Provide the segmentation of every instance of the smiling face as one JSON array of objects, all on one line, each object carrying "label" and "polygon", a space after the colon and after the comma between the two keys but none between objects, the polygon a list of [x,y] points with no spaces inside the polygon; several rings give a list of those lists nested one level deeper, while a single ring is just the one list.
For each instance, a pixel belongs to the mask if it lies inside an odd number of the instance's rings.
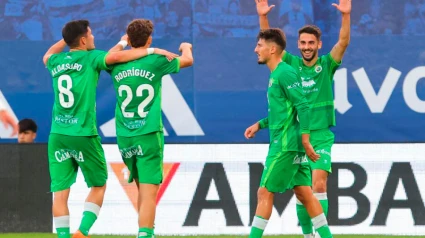
[{"label": "smiling face", "polygon": [[320,29],[318,27],[314,26],[305,26],[299,30],[299,32],[298,47],[304,60],[308,62],[309,62],[313,60],[318,57],[318,52],[320,48],[321,50],[322,44],[322,43],[320,39],[321,35]]}]

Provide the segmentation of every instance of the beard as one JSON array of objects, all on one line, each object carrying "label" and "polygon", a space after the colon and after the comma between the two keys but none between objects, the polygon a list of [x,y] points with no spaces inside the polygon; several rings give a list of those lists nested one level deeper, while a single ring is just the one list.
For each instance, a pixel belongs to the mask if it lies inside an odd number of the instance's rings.
[{"label": "beard", "polygon": [[316,56],[318,52],[318,50],[312,50],[312,52],[311,56],[307,58],[307,57],[304,56],[304,51],[301,50],[301,54],[304,60],[308,62],[312,61]]}]

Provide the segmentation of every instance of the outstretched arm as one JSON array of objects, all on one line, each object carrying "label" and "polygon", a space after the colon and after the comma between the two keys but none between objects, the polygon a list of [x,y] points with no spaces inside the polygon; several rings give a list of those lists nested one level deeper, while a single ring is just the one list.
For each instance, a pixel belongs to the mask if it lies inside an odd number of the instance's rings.
[{"label": "outstretched arm", "polygon": [[[126,54],[116,54],[124,50],[127,45],[128,41],[128,37],[129,36],[126,35],[122,36],[120,42],[119,42],[109,50],[110,56],[111,57],[109,63],[108,62],[108,56],[107,59],[107,64],[110,65],[110,64],[126,62],[147,56],[148,55],[153,53],[154,54],[164,55],[170,61],[177,57],[178,57],[178,55],[159,48],[150,48],[142,50],[143,49],[137,49],[140,51],[133,51],[129,50],[124,53]],[[121,59],[114,58],[117,57],[121,57],[119,58]],[[115,60],[119,60],[116,63]],[[131,50],[137,50],[133,49]]]},{"label": "outstretched arm", "polygon": [[268,0],[255,0],[256,4],[257,12],[259,16],[260,28],[262,30],[271,28],[270,27],[268,20],[267,15],[275,6],[276,5],[268,5]]},{"label": "outstretched arm", "polygon": [[[262,30],[269,29],[270,27],[267,16],[270,11],[276,6],[274,5],[270,5],[269,7],[268,0],[255,0],[256,4],[257,12],[259,16],[260,29]],[[285,49],[282,53],[282,59],[285,54]]]},{"label": "outstretched arm", "polygon": [[351,4],[351,0],[339,0],[339,5],[334,3],[335,4],[331,4],[340,11],[342,15],[342,22],[338,41],[333,48],[330,53],[332,57],[337,63],[341,62],[344,54],[349,44],[350,40],[350,22]]},{"label": "outstretched arm", "polygon": [[62,39],[50,47],[43,57],[43,61],[44,65],[47,65],[47,62],[51,55],[56,54],[62,52],[66,45],[65,41]]}]

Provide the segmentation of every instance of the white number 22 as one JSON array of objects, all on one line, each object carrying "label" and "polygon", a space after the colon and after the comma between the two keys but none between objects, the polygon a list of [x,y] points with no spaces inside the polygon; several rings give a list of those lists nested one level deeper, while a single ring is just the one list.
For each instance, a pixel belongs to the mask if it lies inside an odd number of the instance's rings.
[{"label": "white number 22", "polygon": [[[154,89],[151,85],[147,84],[141,84],[136,90],[136,96],[138,97],[142,97],[145,90],[146,92],[147,90],[147,97],[139,104],[137,113],[141,118],[145,118],[147,116],[148,112],[145,111],[145,107],[153,100],[154,96]],[[119,96],[123,98],[123,92],[125,91],[127,96],[126,97],[122,103],[121,108],[124,117],[129,118],[135,117],[134,116],[134,112],[127,112],[125,108],[129,105],[133,98],[133,94],[131,88],[127,85],[121,85],[118,89]]]}]

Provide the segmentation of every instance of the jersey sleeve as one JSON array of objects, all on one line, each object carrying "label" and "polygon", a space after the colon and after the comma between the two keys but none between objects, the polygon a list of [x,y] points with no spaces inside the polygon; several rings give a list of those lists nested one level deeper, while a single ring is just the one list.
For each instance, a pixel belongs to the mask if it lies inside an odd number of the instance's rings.
[{"label": "jersey sleeve", "polygon": [[[329,71],[330,73],[330,75],[334,75],[334,74],[339,67],[341,65],[342,61],[338,63],[332,57],[330,53],[327,53],[329,54],[323,56],[323,60],[325,60]],[[333,77],[330,79],[333,80]]]},{"label": "jersey sleeve", "polygon": [[92,64],[94,68],[100,71],[101,70],[108,70],[110,69],[108,65],[106,63],[106,57],[108,54],[108,52],[97,50],[93,50],[89,52],[92,60]]},{"label": "jersey sleeve", "polygon": [[300,76],[293,70],[285,70],[279,77],[279,83],[281,87],[289,101],[293,103],[297,111],[302,134],[306,134],[310,133],[310,121],[309,114],[310,110],[308,101],[303,91]]},{"label": "jersey sleeve", "polygon": [[268,121],[268,117],[262,119],[258,122],[260,126],[260,129],[263,129],[268,128],[269,124]]},{"label": "jersey sleeve", "polygon": [[178,58],[173,59],[172,61],[168,61],[168,59],[164,56],[159,56],[157,60],[156,60],[160,71],[165,75],[169,74],[178,73],[180,69],[180,59]]},{"label": "jersey sleeve", "polygon": [[54,66],[55,59],[57,56],[57,54],[53,54],[48,58],[47,63],[46,65],[47,69],[51,70]]},{"label": "jersey sleeve", "polygon": [[282,61],[286,62],[287,64],[292,65],[292,63],[296,60],[298,60],[298,57],[293,55],[286,51],[285,52],[283,58],[282,56]]}]

